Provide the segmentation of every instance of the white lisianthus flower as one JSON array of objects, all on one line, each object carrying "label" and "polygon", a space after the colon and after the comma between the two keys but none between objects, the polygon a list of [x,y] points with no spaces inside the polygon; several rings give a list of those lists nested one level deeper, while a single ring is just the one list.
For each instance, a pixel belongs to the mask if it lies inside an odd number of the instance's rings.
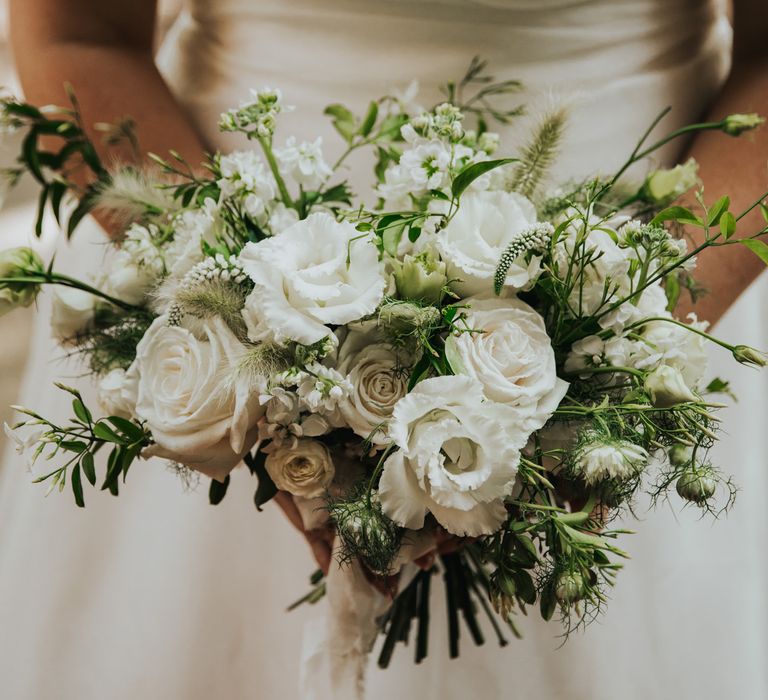
[{"label": "white lisianthus flower", "polygon": [[316,190],[333,172],[322,156],[322,138],[318,137],[313,143],[305,141],[297,144],[295,136],[290,136],[286,141],[285,147],[281,149],[274,149],[274,154],[281,167],[281,171],[286,173],[293,178],[295,182],[307,190]]},{"label": "white lisianthus flower", "polygon": [[382,299],[386,283],[383,264],[378,260],[378,251],[371,235],[360,238],[360,232],[349,222],[337,222],[330,214],[316,213],[290,227],[278,236],[246,245],[240,255],[242,266],[255,284],[242,312],[251,340],[294,341],[307,345],[315,343],[332,334],[327,325],[342,325],[373,313]]},{"label": "white lisianthus flower", "polygon": [[358,436],[369,438],[372,445],[383,446],[388,440],[386,425],[398,400],[407,394],[408,374],[402,369],[411,364],[403,351],[387,343],[377,342],[373,333],[350,331],[339,348],[337,370],[346,375],[353,388],[340,404],[340,410],[347,424]]},{"label": "white lisianthus flower", "polygon": [[[464,296],[491,292],[493,288],[493,279],[501,257],[508,245],[523,231],[536,223],[536,211],[532,203],[522,195],[500,191],[467,192],[462,198],[460,208],[449,224],[437,237],[437,246],[442,258],[447,264],[451,289]],[[514,290],[526,289],[540,273],[540,256],[535,256],[527,263],[522,256],[509,267],[505,285]]]},{"label": "white lisianthus flower", "polygon": [[[622,304],[612,311],[601,316],[598,322],[601,328],[612,330],[616,333],[620,333],[628,326],[649,317],[660,316],[670,316],[666,309],[668,301],[661,283],[656,282],[645,289],[635,303],[627,302]],[[630,290],[622,291],[622,296],[626,295]],[[592,293],[597,290],[593,286]]]},{"label": "white lisianthus flower", "polygon": [[[43,262],[37,253],[28,247],[20,247],[6,250],[0,252],[0,278],[22,278],[27,277],[31,274],[38,274],[44,272]],[[0,316],[18,307],[29,307],[35,300],[40,290],[40,284],[28,283],[0,282]]]},{"label": "white lisianthus flower", "polygon": [[[588,368],[608,366],[621,367],[632,366],[630,359],[638,344],[622,336],[614,337],[604,340],[594,334],[577,341],[573,344],[564,364],[564,370],[568,373],[580,372]],[[595,375],[589,372],[584,372],[579,376],[586,378]],[[607,381],[610,381],[610,375],[605,375]]]},{"label": "white lisianthus flower", "polygon": [[532,307],[517,299],[491,298],[467,298],[466,322],[468,327],[478,332],[465,332],[450,336],[446,341],[446,355],[454,371],[474,378],[479,381],[488,400],[514,408],[514,420],[529,433],[541,428],[556,409],[568,389],[568,383],[557,377],[554,352],[542,318]]},{"label": "white lisianthus flower", "polygon": [[608,479],[627,480],[637,475],[647,464],[649,456],[645,449],[626,440],[606,438],[596,434],[582,435],[580,446],[576,450],[573,462],[573,466],[576,470],[588,484],[593,485]]},{"label": "white lisianthus flower", "polygon": [[97,389],[97,396],[99,404],[107,415],[130,418],[135,414],[138,388],[138,376],[135,363],[127,371],[119,368],[112,370],[100,378]]},{"label": "white lisianthus flower", "polygon": [[692,157],[685,162],[670,169],[659,169],[652,172],[648,175],[641,191],[642,196],[648,201],[658,206],[662,207],[677,199],[699,183],[697,162]]},{"label": "white lisianthus flower", "polygon": [[146,301],[148,295],[157,285],[160,279],[152,268],[137,265],[129,252],[124,250],[119,250],[107,261],[106,269],[97,279],[96,286],[107,294],[129,304],[140,305]]},{"label": "white lisianthus flower", "polygon": [[333,480],[335,473],[335,467],[328,448],[321,442],[308,438],[300,438],[291,446],[282,446],[269,451],[265,463],[265,468],[278,489],[303,498],[313,498],[322,496]]},{"label": "white lisianthus flower", "polygon": [[681,373],[677,368],[665,365],[661,365],[646,376],[644,384],[644,389],[649,395],[654,406],[661,408],[668,408],[684,402],[690,402],[698,400],[691,390],[686,384]]},{"label": "white lisianthus flower", "polygon": [[379,495],[384,513],[401,526],[417,530],[423,527],[425,514],[429,512],[451,533],[461,536],[478,536],[495,532],[507,518],[504,500],[512,491],[521,450],[528,436],[526,432],[502,424],[498,417],[498,406],[484,401],[482,386],[475,379],[462,376],[442,376],[424,380],[396,404],[389,426],[390,437],[398,448],[385,462],[379,486]]},{"label": "white lisianthus flower", "polygon": [[177,461],[221,481],[235,467],[257,439],[256,422],[264,412],[258,401],[258,392],[252,390],[251,382],[232,374],[246,350],[219,317],[199,321],[201,340],[184,327],[166,325],[167,317],[157,317],[138,345],[135,366],[139,377],[135,415],[146,422],[156,444],[145,450],[146,454]]},{"label": "white lisianthus flower", "polygon": [[79,289],[56,285],[53,290],[52,295],[51,328],[56,338],[62,341],[70,340],[87,329],[93,321],[96,308],[97,297],[90,293]]}]

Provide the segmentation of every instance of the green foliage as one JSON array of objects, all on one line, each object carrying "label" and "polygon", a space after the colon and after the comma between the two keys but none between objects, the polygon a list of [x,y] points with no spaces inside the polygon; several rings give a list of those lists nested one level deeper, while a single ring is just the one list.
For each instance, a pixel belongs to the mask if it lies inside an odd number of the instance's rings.
[{"label": "green foliage", "polygon": [[520,156],[518,165],[514,169],[508,188],[529,198],[533,198],[555,160],[562,140],[566,122],[566,112],[561,109],[546,115],[540,123],[532,140],[523,150]]}]

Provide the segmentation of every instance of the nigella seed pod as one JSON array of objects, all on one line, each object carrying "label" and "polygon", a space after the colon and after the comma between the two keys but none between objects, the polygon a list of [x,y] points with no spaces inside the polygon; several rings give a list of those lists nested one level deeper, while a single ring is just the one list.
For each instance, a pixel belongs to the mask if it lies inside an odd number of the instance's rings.
[{"label": "nigella seed pod", "polygon": [[560,574],[555,585],[555,595],[558,601],[564,605],[571,605],[583,599],[586,593],[586,585],[585,580],[582,574],[576,571],[571,571]]},{"label": "nigella seed pod", "polygon": [[399,550],[404,530],[382,513],[378,495],[374,490],[370,495],[364,494],[360,498],[332,503],[329,507],[330,516],[336,525],[337,531],[342,544],[342,559],[360,558],[372,572],[383,575],[391,573],[392,564]]},{"label": "nigella seed pod", "polygon": [[681,498],[700,505],[706,502],[714,495],[717,485],[717,480],[711,467],[705,465],[697,467],[683,473],[678,479],[676,483],[676,491]]}]

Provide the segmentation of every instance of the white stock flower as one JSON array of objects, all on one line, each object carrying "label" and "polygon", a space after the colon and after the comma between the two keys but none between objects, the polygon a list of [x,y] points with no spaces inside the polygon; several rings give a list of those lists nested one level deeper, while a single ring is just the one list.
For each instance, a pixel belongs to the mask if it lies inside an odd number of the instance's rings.
[{"label": "white stock flower", "polygon": [[346,375],[351,385],[351,390],[340,403],[340,410],[347,424],[359,436],[370,439],[372,444],[380,446],[388,442],[387,423],[398,400],[407,393],[408,376],[403,368],[412,365],[404,352],[387,343],[377,342],[375,334],[366,332],[350,331],[339,348],[337,370]]},{"label": "white stock flower", "polygon": [[[513,239],[536,222],[536,212],[532,203],[522,195],[500,191],[467,192],[462,198],[459,210],[449,224],[437,237],[437,248],[447,265],[451,288],[462,296],[492,292],[494,276],[502,254]],[[525,289],[535,280],[540,271],[540,257],[534,256],[528,264],[521,256],[510,265],[507,275],[505,285],[515,290]]]},{"label": "white stock flower", "polygon": [[[4,430],[6,435],[14,445],[16,453],[24,459],[26,469],[31,472],[33,468],[35,459],[35,454],[41,439],[47,430],[41,427],[30,430],[25,426],[21,426],[14,429],[6,422],[4,425]],[[22,437],[21,432],[23,428],[26,432],[25,436]]]},{"label": "white stock flower", "polygon": [[53,290],[52,295],[51,326],[55,337],[61,340],[71,340],[90,326],[93,321],[96,307],[97,297],[83,290],[56,285]]},{"label": "white stock flower", "polygon": [[281,202],[277,202],[270,210],[268,225],[270,230],[273,235],[278,235],[300,220],[296,210],[287,206]]},{"label": "white stock flower", "polygon": [[593,485],[608,479],[626,480],[635,476],[646,466],[649,456],[645,449],[635,444],[625,440],[604,438],[596,434],[589,434],[582,437],[581,444],[575,453],[573,464],[574,468],[588,484]]},{"label": "white stock flower", "polygon": [[213,199],[208,198],[202,208],[189,209],[182,212],[174,218],[174,235],[172,241],[168,243],[165,249],[165,254],[170,276],[177,279],[181,278],[205,257],[202,246],[203,242],[215,246],[217,230],[221,223],[218,217],[218,207]]},{"label": "white stock flower", "polygon": [[446,354],[454,371],[477,379],[483,387],[485,397],[489,400],[515,409],[512,415],[521,428],[531,432],[543,426],[557,407],[567,391],[568,384],[557,377],[554,352],[542,318],[532,307],[517,299],[492,298],[467,298],[466,322],[468,327],[477,332],[465,332],[449,336],[446,342]]},{"label": "white stock flower", "polygon": [[105,414],[128,418],[132,418],[135,413],[138,387],[138,376],[134,364],[127,371],[120,368],[114,369],[100,378],[97,389],[98,401]]},{"label": "white stock flower", "polygon": [[219,164],[221,177],[218,181],[222,196],[226,198],[239,197],[246,212],[253,220],[262,221],[267,213],[267,206],[277,195],[277,187],[274,178],[262,159],[255,151],[248,151],[236,151],[220,157]]},{"label": "white stock flower", "polygon": [[145,453],[177,461],[221,481],[254,444],[258,431],[253,428],[263,411],[249,381],[237,375],[236,369],[245,349],[219,317],[199,321],[202,340],[183,327],[166,325],[168,319],[159,316],[153,323],[137,346],[135,366],[139,376],[136,409],[136,415],[146,422],[156,444],[147,449]]},{"label": "white stock flower", "polygon": [[303,141],[297,144],[295,136],[289,136],[283,149],[274,149],[274,154],[281,168],[281,172],[288,174],[298,184],[306,190],[316,190],[333,172],[322,156],[322,138],[318,137],[314,142]]},{"label": "white stock flower", "polygon": [[330,335],[329,325],[343,325],[374,312],[383,297],[386,281],[383,264],[378,260],[378,251],[371,236],[362,238],[353,225],[347,222],[336,222],[330,214],[316,213],[293,225],[278,236],[246,245],[240,255],[242,266],[254,282],[254,289],[247,299],[243,313],[251,340],[295,341],[309,346]]},{"label": "white stock flower", "polygon": [[472,378],[460,376],[442,376],[424,380],[396,404],[389,427],[390,436],[398,448],[385,462],[379,486],[379,495],[384,513],[401,526],[417,530],[423,527],[425,514],[429,511],[451,533],[462,536],[478,536],[495,532],[507,518],[504,499],[513,489],[520,449],[525,443],[528,433],[510,432],[498,418],[498,406],[484,401],[482,386]]},{"label": "white stock flower", "polygon": [[322,496],[333,480],[335,473],[335,467],[328,448],[320,442],[309,438],[300,438],[291,446],[281,446],[269,451],[265,463],[265,468],[278,489],[303,498],[313,498]]},{"label": "white stock flower", "polygon": [[166,268],[163,255],[158,243],[159,233],[157,226],[151,224],[147,227],[137,224],[132,224],[126,232],[125,237],[120,244],[120,248],[131,260],[134,265],[141,268],[145,268],[148,275],[154,277],[158,277],[164,273]]}]

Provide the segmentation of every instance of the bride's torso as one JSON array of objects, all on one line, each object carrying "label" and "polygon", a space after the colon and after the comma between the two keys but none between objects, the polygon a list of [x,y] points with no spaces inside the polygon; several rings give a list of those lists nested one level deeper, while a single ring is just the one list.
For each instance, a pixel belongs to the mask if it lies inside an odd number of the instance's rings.
[{"label": "bride's torso", "polygon": [[[373,98],[404,88],[415,78],[420,83],[419,103],[430,105],[439,99],[438,85],[461,77],[473,56],[481,56],[498,79],[521,79],[526,87],[518,99],[532,116],[554,101],[570,106],[568,139],[559,165],[565,178],[612,166],[621,161],[650,121],[668,104],[674,108],[666,126],[671,128],[699,117],[723,82],[729,66],[730,28],[720,0],[216,0],[192,0],[179,18],[160,51],[159,66],[209,144],[225,149],[238,145],[237,139],[216,132],[217,114],[247,98],[250,88],[277,86],[296,110],[281,119],[281,134],[294,133],[305,138],[323,135],[328,152],[340,147],[321,111],[329,102],[342,102],[358,112]],[[516,121],[515,133],[525,132]]]}]

